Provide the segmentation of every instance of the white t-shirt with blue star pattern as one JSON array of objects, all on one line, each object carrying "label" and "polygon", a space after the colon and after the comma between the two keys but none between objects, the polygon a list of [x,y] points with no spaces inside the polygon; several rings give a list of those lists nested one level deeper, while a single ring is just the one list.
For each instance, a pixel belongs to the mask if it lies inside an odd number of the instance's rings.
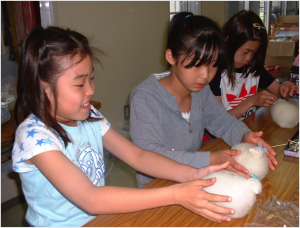
[{"label": "white t-shirt with blue star pattern", "polygon": [[42,121],[32,114],[27,117],[19,126],[16,132],[15,141],[12,154],[13,166],[13,170],[19,173],[22,184],[22,188],[28,205],[28,209],[25,217],[28,223],[33,226],[81,226],[96,217],[87,213],[75,205],[62,195],[34,165],[29,165],[24,162],[34,156],[47,151],[60,150],[78,167],[85,173],[94,185],[101,186],[105,185],[104,175],[105,171],[104,162],[102,138],[111,126],[107,119],[92,106],[91,116],[102,119],[94,122],[78,121],[76,127],[71,127],[61,124],[71,138],[72,142],[65,149],[63,141],[46,127]]}]

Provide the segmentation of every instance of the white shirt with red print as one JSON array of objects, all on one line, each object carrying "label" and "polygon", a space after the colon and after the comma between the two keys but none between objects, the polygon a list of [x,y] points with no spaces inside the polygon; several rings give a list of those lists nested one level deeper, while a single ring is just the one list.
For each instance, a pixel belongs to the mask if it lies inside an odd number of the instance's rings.
[{"label": "white shirt with red print", "polygon": [[[217,74],[210,84],[211,89],[215,96],[222,96],[222,102],[227,111],[237,106],[243,101],[257,92],[258,87],[265,89],[274,81],[274,77],[271,75],[264,69],[261,75],[257,77],[255,77],[250,73],[246,79],[243,75],[243,68],[237,69],[236,76],[235,85],[233,89],[229,81],[227,75],[227,71],[223,71],[221,75]],[[239,119],[241,120],[245,118],[256,111],[256,107],[252,107]]]},{"label": "white shirt with red print", "polygon": [[[244,78],[240,76],[242,75],[237,73],[236,76],[235,86],[233,90],[232,90],[230,85],[228,86],[229,81],[227,77],[222,74],[221,77],[221,82],[220,86],[221,88],[222,102],[227,111],[237,106],[238,105],[247,98],[251,96],[257,92],[258,85],[259,79],[261,77],[250,77]],[[239,119],[243,119],[251,114],[256,111],[256,107],[252,107]]]}]

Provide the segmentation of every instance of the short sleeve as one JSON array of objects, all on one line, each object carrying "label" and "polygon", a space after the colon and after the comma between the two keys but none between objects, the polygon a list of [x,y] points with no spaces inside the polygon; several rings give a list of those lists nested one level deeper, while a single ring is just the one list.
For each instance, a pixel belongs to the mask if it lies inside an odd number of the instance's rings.
[{"label": "short sleeve", "polygon": [[275,79],[264,67],[263,70],[260,76],[258,87],[264,89],[268,88],[273,82]]},{"label": "short sleeve", "polygon": [[220,86],[221,80],[221,74],[217,73],[210,83],[209,84],[210,88],[212,92],[215,96],[221,96],[221,90]]},{"label": "short sleeve", "polygon": [[37,167],[33,165],[29,165],[24,162],[34,156],[42,153],[48,151],[56,150],[61,151],[63,146],[61,139],[47,128],[42,121],[39,120],[39,118],[33,115],[31,115],[23,121],[19,126],[16,132],[14,145],[12,153],[13,169],[16,172],[20,173],[32,171],[37,169]]},{"label": "short sleeve", "polygon": [[100,123],[101,132],[101,136],[103,137],[107,131],[108,131],[111,126],[111,125],[107,119],[95,108],[92,105],[91,107],[90,116],[96,118],[101,118]]}]

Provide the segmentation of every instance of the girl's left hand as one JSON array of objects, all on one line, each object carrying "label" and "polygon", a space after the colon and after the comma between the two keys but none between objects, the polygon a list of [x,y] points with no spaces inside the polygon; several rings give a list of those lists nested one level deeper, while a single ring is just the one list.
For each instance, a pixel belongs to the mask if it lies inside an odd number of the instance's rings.
[{"label": "girl's left hand", "polygon": [[298,95],[299,93],[299,85],[296,85],[291,82],[287,81],[283,82],[280,86],[279,91],[280,95],[284,97],[284,99],[285,97],[286,99],[288,94],[289,96],[288,98],[293,95],[293,94],[295,91]]},{"label": "girl's left hand", "polygon": [[270,169],[275,170],[275,169],[274,165],[278,165],[278,162],[275,157],[276,155],[275,151],[271,148],[271,146],[262,139],[261,138],[262,134],[263,136],[263,132],[261,131],[257,132],[246,132],[243,137],[242,139],[242,143],[243,142],[249,143],[257,145],[257,143],[260,143],[263,147],[268,149],[267,153],[268,161]]}]

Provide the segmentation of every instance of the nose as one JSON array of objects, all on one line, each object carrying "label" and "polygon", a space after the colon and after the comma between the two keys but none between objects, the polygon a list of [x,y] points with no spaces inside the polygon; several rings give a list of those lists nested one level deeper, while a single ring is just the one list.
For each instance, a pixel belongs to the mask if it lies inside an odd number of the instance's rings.
[{"label": "nose", "polygon": [[207,80],[209,77],[209,66],[203,65],[200,67],[199,68],[199,74],[201,78],[202,79],[203,79]]},{"label": "nose", "polygon": [[85,84],[87,85],[86,88],[86,95],[88,96],[92,96],[94,94],[95,88],[94,80],[90,80],[92,81],[88,81],[90,82]]},{"label": "nose", "polygon": [[246,55],[246,59],[247,63],[250,62],[250,61],[252,58],[254,54],[255,53],[250,52]]}]

